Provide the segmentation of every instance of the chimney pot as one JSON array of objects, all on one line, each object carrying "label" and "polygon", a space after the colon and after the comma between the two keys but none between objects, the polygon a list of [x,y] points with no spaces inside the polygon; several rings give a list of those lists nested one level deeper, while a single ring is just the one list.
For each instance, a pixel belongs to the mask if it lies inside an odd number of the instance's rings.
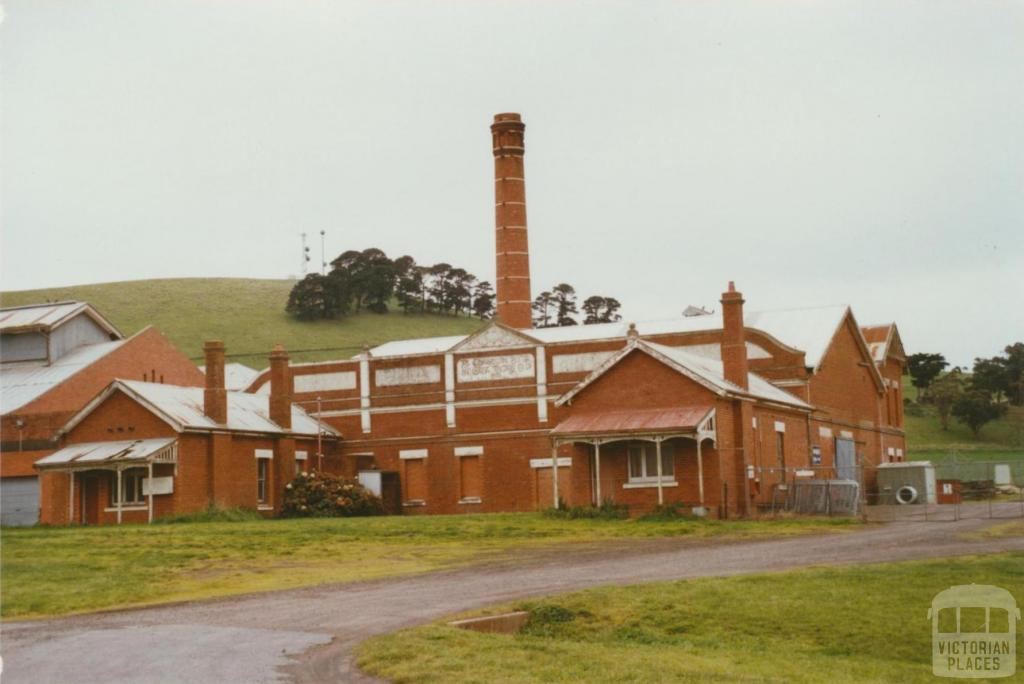
[{"label": "chimney pot", "polygon": [[204,414],[220,426],[227,423],[227,396],[225,386],[225,347],[223,342],[218,340],[211,340],[204,343],[205,370],[206,383],[204,390]]},{"label": "chimney pot", "polygon": [[744,299],[741,293],[736,291],[734,283],[730,280],[727,292],[723,293],[721,300],[723,321],[723,331],[721,347],[721,353],[723,365],[723,372],[726,380],[746,390],[749,385],[749,370],[745,339],[745,332],[743,314]]},{"label": "chimney pot", "polygon": [[289,363],[289,357],[282,344],[277,344],[273,347],[270,357],[270,382],[269,413],[270,420],[285,430],[292,429],[291,416],[293,385],[291,371]]}]

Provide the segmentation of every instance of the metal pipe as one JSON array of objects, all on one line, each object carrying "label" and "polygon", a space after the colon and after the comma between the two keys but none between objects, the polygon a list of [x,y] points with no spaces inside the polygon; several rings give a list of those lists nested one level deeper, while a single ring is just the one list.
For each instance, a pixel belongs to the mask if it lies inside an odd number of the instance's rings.
[{"label": "metal pipe", "polygon": [[117,517],[117,523],[121,525],[122,519],[123,493],[122,482],[122,468],[117,466],[116,473],[116,497],[117,505],[116,509]]},{"label": "metal pipe", "polygon": [[698,481],[700,506],[701,505],[702,509],[705,505],[704,482],[704,478],[701,452],[702,442],[701,438],[698,435],[697,446]]}]

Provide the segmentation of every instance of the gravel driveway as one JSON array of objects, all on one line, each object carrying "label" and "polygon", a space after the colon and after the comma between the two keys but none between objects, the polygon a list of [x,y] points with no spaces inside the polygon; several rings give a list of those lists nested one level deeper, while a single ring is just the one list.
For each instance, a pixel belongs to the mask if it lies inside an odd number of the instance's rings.
[{"label": "gravel driveway", "polygon": [[3,679],[5,684],[56,682],[181,682],[370,681],[351,665],[351,649],[364,638],[432,620],[447,614],[525,597],[566,591],[604,584],[628,584],[660,580],[778,571],[805,566],[878,562],[1024,550],[1024,537],[977,539],[961,535],[1001,521],[964,520],[953,523],[896,523],[853,532],[748,542],[700,543],[684,539],[638,540],[520,554],[503,562],[419,576],[345,585],[338,585],[49,620],[5,623],[2,631]]}]

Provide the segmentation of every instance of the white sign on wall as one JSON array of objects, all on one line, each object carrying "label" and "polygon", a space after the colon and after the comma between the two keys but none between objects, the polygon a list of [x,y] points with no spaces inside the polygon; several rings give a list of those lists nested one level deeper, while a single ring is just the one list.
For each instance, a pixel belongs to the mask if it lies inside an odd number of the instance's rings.
[{"label": "white sign on wall", "polygon": [[474,382],[533,377],[535,370],[534,354],[520,354],[464,358],[457,361],[457,382]]},{"label": "white sign on wall", "polygon": [[144,478],[142,483],[143,491],[143,495],[164,495],[173,493],[173,476],[163,476],[165,477]]},{"label": "white sign on wall", "polygon": [[441,372],[437,364],[375,370],[375,382],[377,386],[394,386],[414,384],[426,384],[439,383],[441,379]]},{"label": "white sign on wall", "polygon": [[612,356],[616,352],[610,351],[604,351],[600,352],[595,352],[572,354],[562,354],[554,355],[552,364],[554,373],[569,373],[588,372],[593,370],[599,366]]},{"label": "white sign on wall", "polygon": [[294,392],[299,393],[339,390],[350,390],[356,388],[356,374],[351,371],[341,372],[297,375],[293,377],[294,384]]}]

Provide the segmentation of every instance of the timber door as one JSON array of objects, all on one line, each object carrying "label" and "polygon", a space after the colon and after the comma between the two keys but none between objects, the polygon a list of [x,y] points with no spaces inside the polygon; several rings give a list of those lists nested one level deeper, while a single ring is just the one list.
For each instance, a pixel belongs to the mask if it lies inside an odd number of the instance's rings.
[{"label": "timber door", "polygon": [[838,479],[858,481],[857,471],[856,450],[855,441],[848,439],[836,438],[835,465],[836,475]]}]

